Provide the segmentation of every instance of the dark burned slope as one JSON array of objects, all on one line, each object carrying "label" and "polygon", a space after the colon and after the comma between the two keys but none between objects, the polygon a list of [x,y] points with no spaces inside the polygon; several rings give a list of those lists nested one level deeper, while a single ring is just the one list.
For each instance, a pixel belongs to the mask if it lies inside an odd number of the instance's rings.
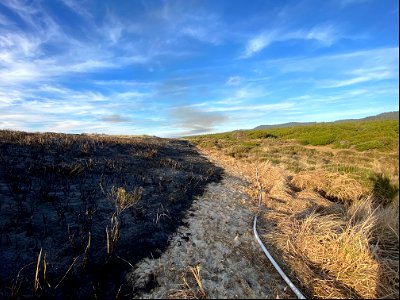
[{"label": "dark burned slope", "polygon": [[[110,298],[130,296],[125,284],[126,273],[130,268],[129,263],[134,264],[144,257],[158,257],[165,249],[171,236],[182,223],[182,217],[191,204],[194,197],[201,194],[208,183],[220,180],[222,170],[214,166],[185,141],[154,138],[125,138],[55,134],[32,134],[0,130],[0,298],[32,296],[38,297],[71,298]],[[113,188],[124,188],[127,193],[143,190],[142,196],[138,203],[123,212],[119,218],[120,232],[115,252],[107,254],[106,228],[111,229],[111,217],[115,209],[115,195],[111,192]],[[35,292],[35,274],[40,248],[42,255]]]}]

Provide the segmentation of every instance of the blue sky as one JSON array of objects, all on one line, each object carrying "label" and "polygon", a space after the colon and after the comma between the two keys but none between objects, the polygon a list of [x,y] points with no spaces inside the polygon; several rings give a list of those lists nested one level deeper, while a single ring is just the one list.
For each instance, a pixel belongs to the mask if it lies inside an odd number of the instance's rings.
[{"label": "blue sky", "polygon": [[0,5],[0,128],[30,131],[49,131],[73,133],[144,134],[168,137],[251,128],[263,124],[274,124],[295,121],[330,121],[347,118],[358,118],[399,109],[398,0],[319,0],[281,1],[269,0],[149,1],[80,1],[76,0],[48,1],[27,1],[1,0]]}]

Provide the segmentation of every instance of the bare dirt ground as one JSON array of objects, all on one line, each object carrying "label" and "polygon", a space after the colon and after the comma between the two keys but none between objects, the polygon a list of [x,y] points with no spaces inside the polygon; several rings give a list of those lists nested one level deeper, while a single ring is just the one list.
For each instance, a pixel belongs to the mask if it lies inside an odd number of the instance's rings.
[{"label": "bare dirt ground", "polygon": [[[293,296],[277,273],[270,265],[260,247],[255,240],[252,231],[252,223],[255,212],[254,201],[249,198],[245,192],[249,185],[246,181],[230,175],[224,175],[222,181],[209,184],[204,194],[196,198],[183,220],[186,226],[181,226],[174,235],[167,250],[157,259],[146,258],[137,264],[129,276],[130,283],[135,293],[138,298],[243,298],[285,298]],[[149,286],[155,287],[151,290],[145,288]]]}]

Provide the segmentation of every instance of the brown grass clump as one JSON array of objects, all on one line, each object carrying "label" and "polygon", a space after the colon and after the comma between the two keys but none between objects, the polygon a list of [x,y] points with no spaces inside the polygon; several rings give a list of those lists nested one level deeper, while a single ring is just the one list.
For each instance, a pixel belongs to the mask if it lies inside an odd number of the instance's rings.
[{"label": "brown grass clump", "polygon": [[331,173],[323,171],[304,171],[299,173],[294,176],[291,182],[294,186],[302,190],[309,189],[317,191],[323,193],[326,197],[336,199],[342,201],[357,201],[365,194],[365,190],[361,184],[354,179],[346,175],[338,173]]},{"label": "brown grass clump", "polygon": [[347,210],[335,203],[324,201],[313,195],[308,195],[303,191],[289,203],[279,203],[270,198],[268,207],[272,209],[263,215],[264,223],[261,227],[265,228],[268,233],[264,235],[264,240],[273,246],[282,258],[282,263],[292,271],[308,293],[314,297],[323,298],[358,298],[397,297],[399,272],[398,265],[398,208],[381,207],[375,208],[371,198],[353,203]]},{"label": "brown grass clump", "polygon": [[201,268],[199,263],[195,266],[188,266],[187,271],[183,272],[181,277],[182,279],[182,289],[173,289],[168,292],[168,299],[203,299],[207,298],[207,294],[204,288],[201,278],[200,273]]},{"label": "brown grass clump", "polygon": [[[376,221],[373,238],[371,242],[371,250],[376,260],[379,261],[380,267],[380,279],[378,282],[376,297],[383,298],[399,298],[399,200],[397,195],[396,199],[387,207],[379,206],[373,211],[373,215],[376,216]],[[368,198],[365,205],[374,207],[374,199]]]},{"label": "brown grass clump", "polygon": [[[288,220],[286,226],[281,226],[282,232],[264,236],[271,238],[297,261],[293,266],[297,276],[305,287],[315,296],[323,298],[342,298],[352,297],[374,298],[376,288],[376,278],[378,274],[379,265],[369,251],[369,241],[374,223],[374,218],[367,219],[362,223],[355,226],[346,226],[342,220],[336,216],[313,213],[303,219],[299,220],[292,218]],[[288,264],[292,264],[291,260],[284,259]]]}]

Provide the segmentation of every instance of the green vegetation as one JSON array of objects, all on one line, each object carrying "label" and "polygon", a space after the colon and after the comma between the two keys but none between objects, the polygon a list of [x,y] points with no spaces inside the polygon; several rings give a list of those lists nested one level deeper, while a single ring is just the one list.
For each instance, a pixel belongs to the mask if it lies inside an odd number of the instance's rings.
[{"label": "green vegetation", "polygon": [[376,196],[380,203],[385,204],[390,203],[398,191],[398,162],[399,120],[365,120],[363,121],[353,121],[326,123],[319,123],[307,125],[268,129],[235,131],[231,132],[190,137],[189,139],[202,149],[216,151],[233,158],[248,161],[270,162],[283,167],[294,174],[322,171],[336,175],[331,178],[344,176],[344,180],[355,180],[359,186],[360,194],[355,198],[372,193]]},{"label": "green vegetation", "polygon": [[392,202],[392,201],[398,193],[399,192],[399,188],[397,184],[392,184],[389,177],[384,174],[374,174],[374,175],[370,177],[370,178],[374,184],[373,189],[374,198],[381,204],[385,205],[386,206]]},{"label": "green vegetation", "polygon": [[[211,137],[215,139],[223,139],[232,141],[252,139],[263,139],[278,138],[286,140],[295,140],[303,145],[321,146],[322,145],[330,145],[334,148],[342,148],[340,149],[354,148],[359,151],[363,151],[375,149],[379,151],[396,151],[398,146],[399,126],[399,120],[372,120],[370,121],[354,121],[335,123],[319,123],[310,125],[259,130],[249,130],[207,135],[202,136],[202,138]],[[196,139],[195,136],[190,139]]]}]

